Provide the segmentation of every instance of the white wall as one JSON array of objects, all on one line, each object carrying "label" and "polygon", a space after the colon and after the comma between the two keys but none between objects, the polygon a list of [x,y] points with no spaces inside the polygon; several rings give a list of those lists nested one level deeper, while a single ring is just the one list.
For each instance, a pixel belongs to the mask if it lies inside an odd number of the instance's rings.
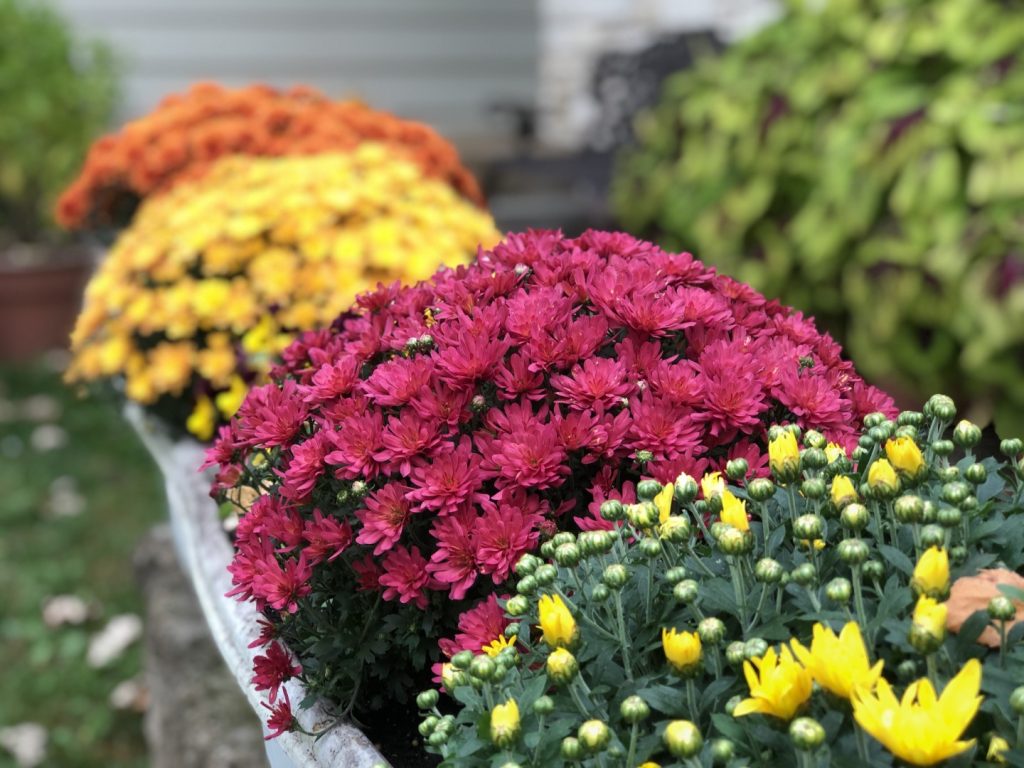
[{"label": "white wall", "polygon": [[658,36],[693,29],[714,29],[727,40],[751,31],[775,17],[778,5],[776,0],[538,0],[541,26],[538,103],[541,113],[540,132],[544,142],[552,146],[569,147],[578,145],[584,132],[594,118],[595,106],[589,94],[590,80],[595,62],[602,52],[642,49]]},{"label": "white wall", "polygon": [[536,73],[538,25],[534,0],[52,0],[85,34],[110,40],[122,53],[126,66],[125,98],[121,118],[135,116],[150,110],[164,94],[180,90],[196,80],[213,79],[233,86],[258,81],[279,85],[306,83],[336,97],[356,95],[381,108],[431,123],[471,155],[490,151],[495,139],[501,140],[506,124],[488,114],[488,105],[501,99],[532,103],[537,93]]}]

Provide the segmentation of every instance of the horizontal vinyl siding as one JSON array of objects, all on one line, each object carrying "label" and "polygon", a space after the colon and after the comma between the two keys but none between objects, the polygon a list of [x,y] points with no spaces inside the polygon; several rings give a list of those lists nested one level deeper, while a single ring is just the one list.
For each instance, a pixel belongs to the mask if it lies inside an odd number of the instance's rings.
[{"label": "horizontal vinyl siding", "polygon": [[376,106],[431,123],[470,153],[497,151],[505,138],[501,125],[487,110],[496,101],[536,102],[538,23],[533,0],[54,0],[85,35],[107,39],[118,49],[126,66],[123,118],[135,116],[152,109],[165,94],[182,90],[196,80],[216,80],[232,86],[264,81],[281,87],[303,82],[336,97],[357,96]]}]

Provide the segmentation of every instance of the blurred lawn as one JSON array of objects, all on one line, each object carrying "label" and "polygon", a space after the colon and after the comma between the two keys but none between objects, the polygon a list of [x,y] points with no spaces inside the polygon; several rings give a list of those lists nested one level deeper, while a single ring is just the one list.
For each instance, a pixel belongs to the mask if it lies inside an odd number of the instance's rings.
[{"label": "blurred lawn", "polygon": [[[132,550],[147,528],[164,516],[164,498],[153,464],[112,404],[80,399],[64,387],[52,365],[0,365],[0,398],[14,405],[0,422],[0,728],[28,721],[46,726],[49,746],[44,766],[143,766],[147,763],[139,713],[114,710],[108,701],[113,688],[141,671],[141,648],[138,642],[105,669],[91,669],[84,660],[90,638],[118,613],[142,614],[141,597],[135,586],[131,565]],[[41,394],[53,397],[62,408],[54,423],[67,432],[66,445],[49,451],[34,450],[30,438],[40,423],[26,420],[25,398]],[[64,594],[79,596],[94,610],[85,624],[51,629],[43,622],[41,610],[46,597]],[[86,504],[78,516],[57,515],[51,509],[53,479],[70,476]],[[0,767],[15,765],[8,753],[0,749]]]}]

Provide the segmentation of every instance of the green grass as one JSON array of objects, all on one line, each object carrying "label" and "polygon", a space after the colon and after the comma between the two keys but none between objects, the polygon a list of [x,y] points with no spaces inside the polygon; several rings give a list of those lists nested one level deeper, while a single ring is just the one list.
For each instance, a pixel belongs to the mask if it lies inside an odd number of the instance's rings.
[{"label": "green grass", "polygon": [[[42,364],[0,366],[0,398],[14,402],[14,420],[0,422],[0,727],[27,721],[43,724],[49,732],[49,751],[44,766],[145,766],[147,762],[140,715],[111,709],[108,699],[115,685],[140,673],[142,651],[138,643],[106,669],[94,670],[84,662],[89,639],[114,614],[128,612],[142,615],[142,602],[132,574],[131,558],[134,547],[147,529],[165,515],[164,499],[154,465],[112,404],[80,399],[60,382],[59,375]],[[63,410],[56,422],[69,434],[66,446],[47,452],[33,451],[28,441],[37,424],[26,421],[19,402],[35,394],[46,394],[58,400]],[[47,628],[40,612],[45,598],[60,594],[77,595],[96,609],[94,617],[78,627]],[[53,479],[70,475],[86,502],[84,511],[76,517],[54,517],[45,511]],[[0,749],[0,766],[14,765],[8,754]],[[20,455],[8,456],[18,439],[25,445]]]}]

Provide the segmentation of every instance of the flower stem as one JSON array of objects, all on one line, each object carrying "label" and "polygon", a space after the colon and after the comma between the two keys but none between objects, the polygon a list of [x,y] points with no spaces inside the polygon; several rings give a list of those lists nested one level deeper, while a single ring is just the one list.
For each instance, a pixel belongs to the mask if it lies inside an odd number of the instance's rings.
[{"label": "flower stem", "polygon": [[751,618],[750,625],[746,627],[745,634],[749,634],[752,630],[758,619],[763,608],[764,603],[768,590],[768,584],[763,584],[757,605],[756,605],[753,616]]},{"label": "flower stem", "polygon": [[692,546],[688,544],[686,549],[696,563],[704,573],[707,576],[714,578],[715,576],[714,572],[709,569],[703,562],[701,558],[697,556]]},{"label": "flower stem", "polygon": [[590,713],[581,698],[579,693],[576,689],[575,683],[571,683],[568,687],[570,695],[576,707],[584,718],[590,718]]},{"label": "flower stem", "polygon": [[856,740],[856,745],[859,758],[864,765],[868,765],[869,756],[866,735],[862,728],[858,724],[854,724],[854,729]]},{"label": "flower stem", "polygon": [[692,677],[686,680],[686,692],[687,702],[690,714],[690,718],[694,723],[698,723],[698,714],[696,688],[693,678]]},{"label": "flower stem", "polygon": [[857,564],[852,567],[854,602],[857,619],[862,629],[867,632],[867,620],[863,597],[861,565]]},{"label": "flower stem", "polygon": [[746,595],[741,571],[735,557],[728,557],[730,572],[734,590],[734,596],[740,611],[740,626],[744,628],[747,624],[747,619],[748,609],[746,599]]},{"label": "flower stem", "polygon": [[634,722],[631,726],[630,737],[628,749],[626,765],[631,767],[635,765],[635,758],[638,736],[638,724]]},{"label": "flower stem", "polygon": [[999,663],[1001,668],[1005,668],[1005,661],[1007,650],[1007,630],[1008,622],[1004,621],[1000,621],[999,624],[1000,640]]},{"label": "flower stem", "polygon": [[791,522],[795,523],[798,516],[796,500],[796,490],[793,483],[787,485],[788,504],[790,513]]},{"label": "flower stem", "polygon": [[926,655],[926,662],[927,676],[935,690],[940,690],[938,676],[937,663],[935,658],[935,654],[931,653]]},{"label": "flower stem", "polygon": [[623,606],[620,592],[615,590],[615,602],[618,639],[622,648],[624,667],[625,673],[628,680],[633,681],[633,676],[631,662],[630,645],[626,633]]},{"label": "flower stem", "polygon": [[1018,718],[1016,737],[1016,748],[1020,749],[1024,748],[1024,714]]}]

